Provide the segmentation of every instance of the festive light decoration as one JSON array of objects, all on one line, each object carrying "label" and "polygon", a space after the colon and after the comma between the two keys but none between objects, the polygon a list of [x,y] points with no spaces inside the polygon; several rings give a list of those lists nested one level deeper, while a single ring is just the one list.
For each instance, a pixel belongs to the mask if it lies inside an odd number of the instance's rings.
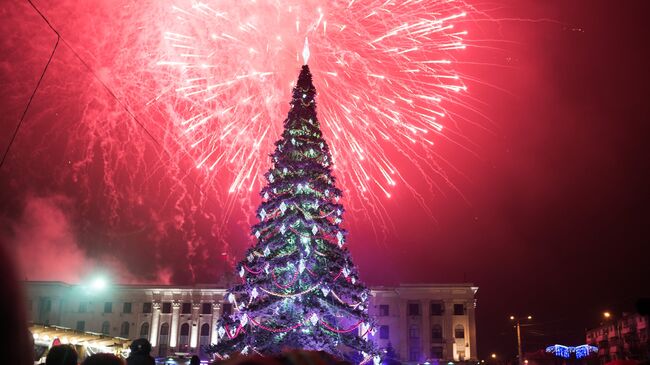
[{"label": "festive light decoration", "polygon": [[569,358],[571,352],[569,347],[561,345],[557,345],[550,346],[546,348],[546,352],[552,353],[557,356],[560,357],[565,358]]},{"label": "festive light decoration", "polygon": [[587,357],[592,354],[594,354],[598,352],[598,348],[595,346],[593,346],[585,344],[586,345],[582,345],[574,347],[574,351],[576,355],[576,358],[580,359],[581,358]]},{"label": "festive light decoration", "polygon": [[561,345],[556,344],[556,345],[549,346],[546,348],[546,352],[551,353],[558,357],[567,358],[567,359],[571,357],[571,353],[575,353],[578,359],[586,357],[594,353],[598,353],[598,348],[594,346],[588,345],[582,345],[574,347],[567,346]]},{"label": "festive light decoration", "polygon": [[272,155],[273,165],[267,175],[268,185],[259,193],[264,198],[258,210],[259,222],[251,230],[257,242],[248,252],[245,260],[238,266],[243,283],[230,289],[227,298],[232,303],[240,303],[235,312],[220,319],[217,332],[228,334],[208,350],[220,357],[236,352],[253,351],[260,353],[276,353],[286,348],[323,350],[340,357],[350,357],[352,352],[362,352],[366,354],[364,362],[376,361],[379,351],[366,335],[374,329],[373,321],[367,313],[368,289],[358,281],[358,274],[347,249],[341,247],[345,234],[331,214],[335,211],[337,218],[341,216],[344,207],[335,200],[342,192],[335,187],[331,171],[329,147],[323,138],[316,115],[315,92],[309,67],[304,65],[294,90],[290,113],[284,123],[285,129]]}]

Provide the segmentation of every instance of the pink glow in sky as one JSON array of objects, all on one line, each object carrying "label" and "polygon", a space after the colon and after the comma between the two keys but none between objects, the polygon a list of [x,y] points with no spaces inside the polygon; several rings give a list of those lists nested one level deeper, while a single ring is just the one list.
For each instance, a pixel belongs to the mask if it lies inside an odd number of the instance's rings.
[{"label": "pink glow in sky", "polygon": [[[246,2],[206,1],[212,11],[191,1],[41,1],[33,2],[63,36],[0,172],[0,238],[23,263],[23,277],[75,280],[96,269],[109,269],[122,281],[217,282],[248,246],[260,182],[290,100],[290,87],[299,73],[304,40],[308,37],[320,122],[335,153],[337,184],[345,191],[347,241],[364,280],[371,283],[475,281],[479,287],[479,351],[505,353],[513,348],[506,317],[513,313],[531,313],[541,321],[584,329],[602,306],[610,310],[645,293],[631,278],[647,277],[648,207],[647,104],[648,67],[641,53],[648,14],[634,1],[612,3],[604,0],[499,0],[495,2],[400,1],[401,8],[389,1],[268,1]],[[5,150],[58,38],[27,1],[5,1],[0,9],[0,151]],[[568,330],[553,343],[575,343],[585,336]],[[464,12],[465,16],[441,22],[455,27],[438,31],[438,21]],[[551,300],[530,301],[531,293]],[[599,270],[620,263],[605,275]],[[452,63],[417,63],[445,59]]]}]

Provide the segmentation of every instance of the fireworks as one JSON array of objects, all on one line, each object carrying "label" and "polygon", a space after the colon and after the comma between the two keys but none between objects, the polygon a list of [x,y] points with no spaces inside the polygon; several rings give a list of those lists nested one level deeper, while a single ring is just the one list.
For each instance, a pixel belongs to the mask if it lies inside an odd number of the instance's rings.
[{"label": "fireworks", "polygon": [[[8,38],[16,54],[30,52],[24,63],[39,72],[54,44],[49,37],[61,36],[61,43],[44,78],[4,168],[12,172],[12,183],[38,191],[40,186],[73,198],[82,221],[79,230],[92,241],[106,242],[106,251],[121,252],[130,259],[130,247],[149,244],[149,251],[161,253],[154,264],[177,281],[192,281],[200,275],[212,278],[217,269],[213,262],[230,261],[231,243],[246,245],[244,233],[254,219],[255,195],[261,185],[291,100],[290,92],[300,69],[305,39],[309,40],[309,63],[317,90],[318,117],[333,156],[337,185],[344,190],[349,225],[372,226],[376,233],[393,233],[385,203],[388,196],[411,191],[424,209],[413,213],[430,213],[425,197],[449,181],[442,167],[453,166],[442,159],[440,139],[465,147],[460,132],[469,101],[456,57],[465,57],[463,38],[470,19],[475,23],[477,12],[463,1],[439,0],[415,1],[347,1],[302,0],[212,1],[201,3],[190,0],[143,1],[117,0],[108,2],[59,2],[38,4],[52,29],[44,26],[31,7],[15,7],[25,15],[10,17],[21,34],[34,34],[28,49]],[[8,103],[23,106],[25,92],[16,87]],[[29,77],[16,67],[8,74]]]},{"label": "fireworks", "polygon": [[309,39],[310,64],[318,91],[319,119],[330,144],[340,184],[349,195],[391,196],[391,188],[404,179],[391,154],[406,155],[426,178],[436,167],[432,150],[437,134],[443,134],[446,110],[467,87],[454,69],[455,56],[465,47],[463,41],[466,31],[455,25],[466,17],[468,8],[464,2],[450,0],[426,1],[301,1],[285,1],[209,2],[178,3],[170,8],[175,20],[164,33],[164,45],[156,66],[165,69],[169,86],[183,102],[176,111],[182,117],[177,124],[179,137],[200,169],[214,175],[224,168],[234,173],[228,192],[256,189],[269,163],[267,155],[273,150],[272,144],[279,137],[288,106],[289,94],[301,64],[304,40]]}]

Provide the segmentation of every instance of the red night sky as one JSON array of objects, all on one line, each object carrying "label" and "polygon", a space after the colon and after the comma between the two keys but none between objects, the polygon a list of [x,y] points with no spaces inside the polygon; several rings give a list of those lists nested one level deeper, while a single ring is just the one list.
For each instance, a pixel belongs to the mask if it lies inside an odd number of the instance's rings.
[{"label": "red night sky", "polygon": [[[642,1],[572,0],[499,0],[475,5],[489,21],[466,22],[468,48],[458,69],[466,78],[472,112],[452,108],[451,112],[468,119],[453,131],[463,134],[462,142],[437,139],[434,153],[446,161],[446,173],[454,188],[434,176],[424,177],[409,166],[409,157],[387,152],[415,193],[398,184],[387,199],[373,200],[369,205],[384,212],[365,214],[363,205],[349,205],[345,218],[349,245],[364,280],[370,284],[473,282],[478,286],[478,333],[481,358],[492,352],[513,355],[516,338],[508,323],[509,314],[534,315],[536,326],[526,327],[525,350],[536,350],[553,343],[580,344],[584,339],[584,328],[598,324],[602,310],[632,310],[637,297],[649,296],[648,267],[650,161],[646,151],[648,66],[643,56],[647,21]],[[228,196],[226,177],[204,178],[188,159],[164,152],[124,110],[125,104],[159,142],[167,138],[162,120],[166,105],[146,109],[139,94],[155,94],[156,80],[138,77],[149,64],[122,63],[132,44],[142,44],[128,32],[141,26],[136,14],[146,14],[145,2],[115,0],[98,2],[50,1],[34,2],[63,36],[0,171],[0,236],[21,265],[24,278],[77,282],[93,272],[104,270],[121,282],[163,282],[183,284],[216,282],[250,243],[247,229],[258,201],[254,192]],[[0,11],[0,149],[4,153],[56,42],[56,36],[27,1],[5,1]],[[107,92],[102,82],[114,92],[123,105]],[[319,92],[327,86],[315,79]],[[274,123],[285,118],[284,110]]]}]

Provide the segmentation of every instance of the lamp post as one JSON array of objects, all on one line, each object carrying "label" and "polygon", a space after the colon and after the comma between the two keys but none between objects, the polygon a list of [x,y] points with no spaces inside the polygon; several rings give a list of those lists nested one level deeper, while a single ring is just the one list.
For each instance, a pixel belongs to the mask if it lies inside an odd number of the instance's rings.
[{"label": "lamp post", "polygon": [[[514,321],[517,334],[518,350],[518,364],[521,365],[525,365],[523,359],[522,349],[521,330],[520,318],[512,315],[510,317],[510,321]],[[525,318],[528,320],[532,320],[532,317],[533,316],[529,315]]]}]

